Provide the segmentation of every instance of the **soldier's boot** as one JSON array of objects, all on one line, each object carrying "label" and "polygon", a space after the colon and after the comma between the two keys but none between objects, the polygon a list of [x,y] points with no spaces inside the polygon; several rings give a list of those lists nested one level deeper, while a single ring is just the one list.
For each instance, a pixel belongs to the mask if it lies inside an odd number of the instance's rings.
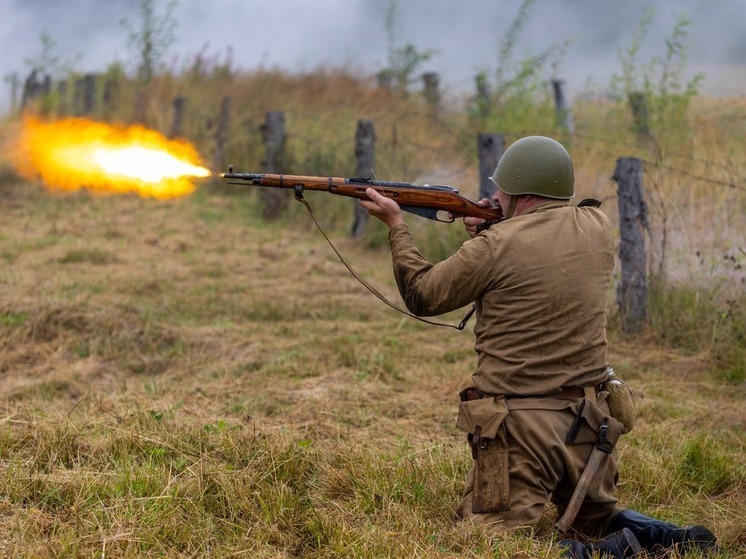
[{"label": "soldier's boot", "polygon": [[713,554],[718,552],[716,536],[704,526],[681,527],[649,517],[633,510],[628,509],[620,512],[614,516],[609,525],[609,532],[614,532],[625,528],[632,531],[643,548],[651,552],[658,552],[668,550],[676,550],[682,553],[696,550],[705,555]]},{"label": "soldier's boot", "polygon": [[621,559],[633,558],[642,552],[642,548],[632,532],[626,528],[608,535],[601,541],[591,544],[585,544],[575,540],[562,540],[558,543],[564,548],[561,557],[571,559],[590,559],[594,557]]}]

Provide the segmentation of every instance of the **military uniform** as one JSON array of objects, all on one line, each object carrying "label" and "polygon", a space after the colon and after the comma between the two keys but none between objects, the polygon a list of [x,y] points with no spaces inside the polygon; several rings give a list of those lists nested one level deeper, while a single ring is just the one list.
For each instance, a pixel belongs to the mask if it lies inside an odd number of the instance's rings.
[{"label": "military uniform", "polygon": [[[509,528],[533,524],[542,516],[545,503],[551,498],[561,511],[568,501],[598,435],[589,423],[583,421],[570,445],[565,443],[586,397],[608,415],[608,408],[596,389],[607,377],[606,305],[614,262],[614,243],[612,227],[606,215],[597,208],[568,206],[564,201],[546,201],[517,216],[496,224],[465,243],[455,255],[435,265],[421,257],[405,224],[392,227],[389,237],[396,280],[408,310],[423,317],[448,312],[476,301],[477,319],[475,328],[478,365],[472,381],[479,394],[497,402],[495,409],[506,408],[497,427],[507,447],[507,471],[494,471],[498,483],[507,483],[499,510],[473,512],[473,469],[467,478],[464,498],[458,509],[460,516]],[[601,481],[590,489],[574,527],[592,535],[603,535],[609,518],[616,510],[613,494],[617,473],[615,456],[609,454]]]},{"label": "military uniform", "polygon": [[445,313],[475,302],[477,314],[475,347],[478,359],[472,386],[462,391],[457,425],[468,433],[474,464],[467,477],[463,498],[456,511],[461,517],[507,530],[537,523],[548,501],[555,503],[561,516],[557,528],[604,539],[590,543],[562,539],[563,557],[586,559],[597,555],[622,559],[665,549],[717,551],[716,536],[704,526],[681,528],[628,509],[617,508],[614,493],[618,472],[614,444],[634,423],[634,408],[628,387],[611,373],[607,363],[606,308],[614,261],[613,230],[605,214],[593,205],[568,206],[567,201],[574,196],[574,172],[570,156],[562,145],[547,137],[530,136],[514,142],[502,155],[492,178],[498,189],[493,198],[500,203],[506,218],[464,243],[457,253],[436,265],[427,261],[417,249],[395,203],[371,190],[362,205],[389,226],[394,274],[401,294],[410,312],[424,317]]}]

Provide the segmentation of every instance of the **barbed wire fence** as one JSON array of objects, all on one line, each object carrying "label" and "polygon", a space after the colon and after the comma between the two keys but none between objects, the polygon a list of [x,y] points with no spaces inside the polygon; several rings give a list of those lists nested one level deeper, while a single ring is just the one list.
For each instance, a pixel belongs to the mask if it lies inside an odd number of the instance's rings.
[{"label": "barbed wire fence", "polygon": [[[637,237],[640,244],[647,238],[651,246],[642,248],[646,255],[644,272],[661,277],[674,266],[667,266],[674,251],[686,270],[699,263],[706,267],[706,252],[724,251],[719,263],[710,258],[710,275],[721,273],[720,282],[746,283],[743,271],[746,252],[742,215],[745,210],[746,177],[735,161],[711,159],[694,154],[663,151],[647,142],[623,140],[616,136],[587,133],[569,119],[571,108],[560,90],[556,126],[545,129],[481,130],[470,136],[449,124],[441,105],[443,96],[431,89],[438,84],[430,78],[424,108],[392,114],[381,121],[362,117],[350,124],[350,137],[320,135],[323,126],[293,126],[299,122],[313,122],[320,117],[292,107],[248,117],[245,102],[232,103],[228,94],[216,99],[217,107],[197,106],[188,111],[189,101],[184,95],[175,96],[171,104],[170,137],[180,136],[187,127],[185,123],[190,117],[201,122],[196,131],[202,143],[212,143],[210,160],[216,172],[227,167],[229,157],[246,158],[265,172],[337,174],[340,170],[353,175],[374,175],[377,179],[448,184],[461,189],[466,196],[481,197],[492,194],[483,187],[486,172],[497,163],[504,148],[520,137],[539,134],[565,139],[574,158],[579,175],[595,173],[583,167],[586,162],[598,157],[605,162],[604,179],[592,177],[594,193],[601,201],[621,209],[620,200],[626,187],[611,179],[620,175],[614,165],[627,158],[639,165],[639,190],[636,228],[646,235]],[[57,88],[36,76],[29,76],[21,99],[21,110],[37,96],[55,95],[61,111],[68,110],[75,116],[111,114],[105,105],[114,96],[111,83],[91,73],[60,83]],[[720,203],[721,219],[709,215],[710,224],[700,225],[707,233],[699,236],[693,231],[687,241],[684,228],[696,226],[679,215],[679,226],[675,228],[669,205],[673,205],[674,214],[683,212],[669,190],[681,179],[690,187],[719,189],[715,198],[723,198],[726,191],[733,195],[729,203]],[[364,236],[365,227],[359,223],[360,216],[350,209],[352,236]],[[265,212],[266,219],[276,218],[285,206],[282,202],[263,200],[273,208]],[[713,230],[729,226],[736,231],[726,243]],[[144,119],[143,96],[137,95],[137,120]],[[363,122],[370,129],[366,140],[356,137]],[[411,132],[423,127],[438,138]],[[621,225],[626,218],[607,211]],[[584,191],[589,185],[580,183],[577,188]],[[161,110],[160,122],[169,121]],[[637,269],[633,275],[638,278],[643,271]],[[494,144],[485,148],[485,138]]]}]

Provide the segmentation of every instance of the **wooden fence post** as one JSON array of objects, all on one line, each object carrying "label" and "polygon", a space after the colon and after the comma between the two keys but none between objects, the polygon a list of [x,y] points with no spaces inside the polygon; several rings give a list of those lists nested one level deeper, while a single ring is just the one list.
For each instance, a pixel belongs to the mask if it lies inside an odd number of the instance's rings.
[{"label": "wooden fence post", "polygon": [[69,111],[68,98],[68,80],[64,78],[57,82],[56,87],[57,103],[56,112],[58,116],[63,116],[67,115]]},{"label": "wooden fence post", "polygon": [[[282,165],[286,149],[286,139],[284,113],[277,111],[266,112],[265,121],[260,128],[265,147],[265,157],[263,163],[264,171],[268,173],[277,173],[282,171]],[[279,189],[266,188],[260,189],[263,205],[263,214],[266,219],[274,219],[280,216],[281,212],[286,208],[288,201],[286,194]]]},{"label": "wooden fence post", "polygon": [[44,81],[39,79],[37,70],[32,70],[31,72],[25,81],[22,92],[21,107],[22,110],[33,100],[39,97],[43,93]]},{"label": "wooden fence post", "polygon": [[645,94],[641,92],[633,92],[629,94],[628,99],[632,112],[634,121],[635,129],[640,136],[646,139],[651,139],[652,135],[650,131],[649,114]]},{"label": "wooden fence post", "polygon": [[230,115],[231,107],[231,98],[226,96],[221,100],[219,117],[215,133],[215,146],[213,162],[214,169],[223,169],[225,161],[225,151],[229,138]]},{"label": "wooden fence post", "polygon": [[477,114],[481,117],[486,117],[491,113],[490,98],[490,89],[486,74],[484,72],[480,72],[475,78],[476,84],[476,106]]},{"label": "wooden fence post", "polygon": [[[362,119],[358,120],[355,138],[355,153],[357,164],[355,175],[357,177],[373,177],[375,165],[375,149],[376,137],[374,125],[372,120]],[[363,235],[369,216],[368,212],[357,203],[357,200],[353,200],[354,207],[353,223],[351,233],[353,238],[357,238]]]},{"label": "wooden fence post", "polygon": [[378,88],[388,91],[392,90],[392,76],[390,70],[380,70],[377,75],[377,80]]},{"label": "wooden fence post", "polygon": [[647,322],[648,310],[648,297],[647,264],[644,231],[649,229],[647,206],[644,199],[643,184],[643,170],[642,161],[637,158],[618,158],[613,176],[618,185],[618,200],[620,220],[620,236],[619,255],[621,262],[621,282],[617,289],[617,300],[622,320],[622,328],[625,333],[639,333]]},{"label": "wooden fence post", "polygon": [[83,80],[83,114],[89,115],[94,114],[96,102],[96,93],[97,75],[90,73],[84,75]]},{"label": "wooden fence post", "polygon": [[105,118],[112,118],[115,112],[116,106],[118,103],[119,91],[121,87],[120,81],[111,75],[107,75],[104,82],[102,97],[102,113]]},{"label": "wooden fence post", "polygon": [[84,90],[82,78],[80,77],[75,77],[73,84],[72,112],[74,116],[82,116],[83,112],[83,90]]},{"label": "wooden fence post", "polygon": [[51,77],[48,73],[44,78],[42,82],[41,94],[43,97],[47,97],[51,94],[52,90],[52,81]]},{"label": "wooden fence post", "polygon": [[423,92],[425,99],[432,110],[437,112],[440,106],[441,99],[441,95],[439,87],[440,83],[440,78],[438,74],[434,72],[428,72],[423,74],[422,78],[424,84],[424,88]]},{"label": "wooden fence post", "polygon": [[574,134],[574,121],[571,107],[565,95],[564,88],[564,80],[553,80],[552,83],[554,94],[557,122],[559,126],[570,134]]},{"label": "wooden fence post", "polygon": [[136,96],[134,109],[133,122],[145,125],[147,125],[147,108],[149,95],[146,89],[143,88],[138,91]]},{"label": "wooden fence post", "polygon": [[15,114],[17,110],[18,100],[18,89],[20,84],[17,72],[13,72],[4,76],[4,81],[8,83],[10,88],[10,101],[9,114]]},{"label": "wooden fence post", "polygon": [[174,138],[182,136],[182,127],[184,111],[186,103],[186,98],[183,96],[176,96],[173,100],[172,104],[173,108],[173,119],[170,137]]},{"label": "wooden fence post", "polygon": [[90,73],[80,77],[76,78],[74,86],[73,99],[73,111],[76,116],[90,115],[94,112],[95,106],[96,80],[96,75]]},{"label": "wooden fence post", "polygon": [[477,137],[477,143],[478,153],[480,182],[478,199],[485,198],[491,199],[497,186],[490,179],[493,175],[498,162],[504,151],[504,136],[499,134],[479,134]]}]

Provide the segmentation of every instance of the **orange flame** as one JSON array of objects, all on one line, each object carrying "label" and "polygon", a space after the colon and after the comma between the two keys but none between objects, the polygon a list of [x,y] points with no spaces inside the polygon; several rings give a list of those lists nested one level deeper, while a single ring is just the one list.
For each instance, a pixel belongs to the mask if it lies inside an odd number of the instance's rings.
[{"label": "orange flame", "polygon": [[83,188],[99,192],[120,193],[135,193],[142,196],[164,199],[187,195],[195,189],[189,177],[208,177],[211,173],[207,168],[200,166],[200,159],[195,149],[187,142],[168,139],[156,131],[139,126],[116,126],[80,118],[71,118],[46,123],[27,115],[24,120],[14,159],[18,173],[31,181],[39,176],[48,188],[71,192]]}]

